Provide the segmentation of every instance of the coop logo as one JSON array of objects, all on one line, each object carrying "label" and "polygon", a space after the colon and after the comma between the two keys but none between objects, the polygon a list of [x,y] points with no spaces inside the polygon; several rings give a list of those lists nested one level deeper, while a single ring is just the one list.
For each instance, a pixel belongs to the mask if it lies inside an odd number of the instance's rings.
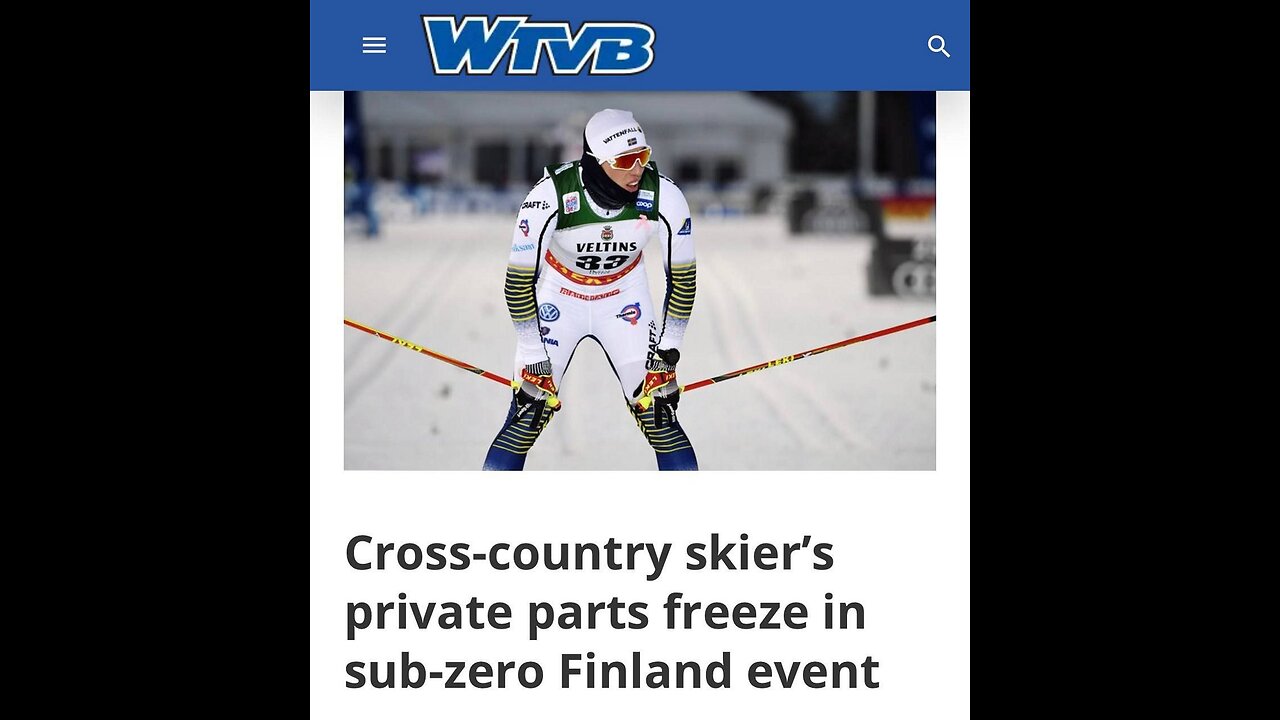
[{"label": "coop logo", "polygon": [[481,15],[453,16],[421,15],[434,73],[438,75],[493,75],[504,56],[508,56],[506,75],[535,75],[546,58],[554,75],[580,75],[590,62],[588,75],[626,75],[640,73],[651,66],[654,56],[652,47],[657,35],[651,26],[637,22],[583,22],[574,33],[567,21],[530,22],[528,15],[500,15],[493,18]]}]

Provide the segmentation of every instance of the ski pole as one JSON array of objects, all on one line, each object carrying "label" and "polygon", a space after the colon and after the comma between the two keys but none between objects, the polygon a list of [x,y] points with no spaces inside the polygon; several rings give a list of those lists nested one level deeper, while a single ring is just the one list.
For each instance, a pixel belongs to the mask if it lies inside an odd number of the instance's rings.
[{"label": "ski pole", "polygon": [[[682,392],[688,392],[733,378],[785,364],[814,355],[913,328],[936,321],[936,315],[906,323],[780,358],[685,385],[681,387]],[[344,324],[396,344],[448,363],[508,387],[518,387],[518,385],[493,373],[422,347],[410,341],[402,339],[351,320],[344,318]],[[638,403],[646,409],[652,400],[650,396],[643,396]]]},{"label": "ski pole", "polygon": [[744,375],[785,364],[814,355],[920,326],[936,321],[936,315],[858,336],[827,345],[762,363],[685,385],[680,390],[687,392]]},{"label": "ski pole", "polygon": [[442,361],[494,381],[510,388],[512,384],[511,380],[456,359],[441,354],[420,346],[410,341],[402,339],[351,320],[344,317],[344,324],[383,339]]}]

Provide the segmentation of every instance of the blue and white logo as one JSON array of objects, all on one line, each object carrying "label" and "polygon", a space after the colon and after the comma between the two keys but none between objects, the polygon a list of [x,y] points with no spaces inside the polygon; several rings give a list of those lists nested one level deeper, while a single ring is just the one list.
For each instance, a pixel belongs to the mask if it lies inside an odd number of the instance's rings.
[{"label": "blue and white logo", "polygon": [[633,327],[637,324],[642,315],[639,303],[634,303],[625,306],[621,312],[614,317],[628,321]]},{"label": "blue and white logo", "polygon": [[676,235],[691,235],[691,218],[686,218],[684,223]]},{"label": "blue and white logo", "polygon": [[645,71],[654,61],[653,45],[657,35],[651,26],[638,22],[583,22],[575,33],[566,21],[534,22],[525,15],[499,15],[492,19],[481,15],[453,16],[421,15],[434,73],[438,75],[493,75],[504,55],[509,55],[506,75],[536,75],[545,54],[554,75],[577,75],[582,73],[590,59],[589,75],[629,75]]},{"label": "blue and white logo", "polygon": [[653,204],[652,200],[637,199],[635,205],[638,210],[649,211],[653,209]]},{"label": "blue and white logo", "polygon": [[549,303],[545,303],[539,306],[538,311],[539,317],[546,322],[553,322],[560,317],[560,312],[554,304]]}]

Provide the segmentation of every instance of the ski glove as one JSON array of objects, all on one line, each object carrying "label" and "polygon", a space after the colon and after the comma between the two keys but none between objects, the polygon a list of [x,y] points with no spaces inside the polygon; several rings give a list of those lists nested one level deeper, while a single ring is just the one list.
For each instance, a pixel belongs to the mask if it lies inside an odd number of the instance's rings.
[{"label": "ski glove", "polygon": [[654,407],[654,426],[658,428],[674,423],[680,395],[680,389],[676,379],[676,366],[680,358],[679,349],[655,349],[655,357],[651,356],[646,365],[646,376],[633,393],[633,398],[638,398],[637,403],[642,410],[647,409],[651,403]]},{"label": "ski glove", "polygon": [[531,415],[531,427],[539,427],[545,409],[549,407],[553,413],[561,408],[557,395],[557,388],[552,377],[551,363],[548,359],[537,363],[526,365],[521,374],[521,382],[516,393],[517,415],[522,414],[524,406],[530,406]]}]

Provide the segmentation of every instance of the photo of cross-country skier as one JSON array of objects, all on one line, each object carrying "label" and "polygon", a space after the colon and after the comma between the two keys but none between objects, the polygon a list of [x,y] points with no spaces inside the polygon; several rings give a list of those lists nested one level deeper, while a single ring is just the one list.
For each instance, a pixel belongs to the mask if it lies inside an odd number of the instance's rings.
[{"label": "photo of cross-country skier", "polygon": [[936,452],[934,93],[930,92],[522,93],[363,92],[346,94],[344,446],[346,469],[481,470],[933,470]]}]

